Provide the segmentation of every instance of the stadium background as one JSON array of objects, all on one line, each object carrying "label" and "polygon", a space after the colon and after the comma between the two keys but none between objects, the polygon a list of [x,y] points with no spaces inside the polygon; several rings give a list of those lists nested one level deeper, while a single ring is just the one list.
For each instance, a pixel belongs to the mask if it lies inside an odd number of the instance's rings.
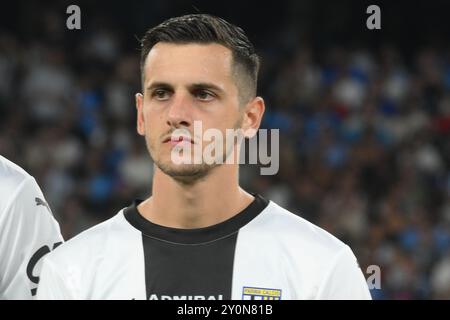
[{"label": "stadium background", "polygon": [[[449,5],[444,1],[394,2],[373,2],[381,6],[382,30],[371,31],[366,28],[366,7],[372,3],[361,1],[273,1],[269,3],[238,1],[124,1],[120,2],[66,1],[16,1],[0,7],[0,154],[19,164],[35,176],[61,226],[64,237],[68,239],[85,229],[110,217],[136,197],[143,197],[150,192],[152,168],[143,139],[135,133],[134,93],[140,90],[138,38],[149,28],[172,16],[198,12],[216,14],[244,28],[263,59],[258,92],[266,99],[267,108],[263,128],[280,128],[280,172],[274,176],[259,176],[257,168],[248,166],[242,167],[241,182],[246,189],[258,192],[326,229],[350,245],[358,258],[364,272],[369,265],[379,265],[381,269],[381,289],[371,290],[375,299],[450,299],[450,47]],[[71,31],[66,28],[66,7],[75,3],[81,7],[81,31]]]}]

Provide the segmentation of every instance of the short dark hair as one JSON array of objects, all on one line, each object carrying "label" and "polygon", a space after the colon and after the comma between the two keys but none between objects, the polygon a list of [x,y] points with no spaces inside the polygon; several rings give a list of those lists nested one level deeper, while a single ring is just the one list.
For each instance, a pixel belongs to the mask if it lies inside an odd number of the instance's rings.
[{"label": "short dark hair", "polygon": [[220,44],[231,50],[232,54],[234,71],[233,72],[240,95],[243,100],[247,101],[256,95],[257,82],[260,60],[255,51],[254,47],[242,29],[228,22],[221,18],[206,14],[191,14],[169,19],[147,31],[141,41],[141,58],[140,62],[142,79],[142,83],[144,83],[144,67],[146,59],[153,46],[160,42],[179,44],[197,43],[202,44],[206,44],[215,43]]}]

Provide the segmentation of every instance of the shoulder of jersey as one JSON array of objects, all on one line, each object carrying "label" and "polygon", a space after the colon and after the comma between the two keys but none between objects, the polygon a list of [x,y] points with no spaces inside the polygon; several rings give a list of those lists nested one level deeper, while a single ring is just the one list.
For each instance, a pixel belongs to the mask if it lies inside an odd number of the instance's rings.
[{"label": "shoulder of jersey", "polygon": [[1,156],[0,157],[0,180],[1,184],[0,184],[2,188],[9,188],[10,193],[12,188],[18,186],[22,182],[27,179],[32,178],[32,176],[19,166],[11,161]]},{"label": "shoulder of jersey", "polygon": [[[259,237],[264,237],[264,241],[271,241],[287,245],[293,248],[305,248],[309,251],[315,251],[316,253],[333,254],[346,246],[344,243],[323,229],[315,225],[271,201],[261,214],[242,228],[242,232],[249,234],[253,234]],[[112,242],[120,241],[119,238],[124,236],[123,232],[140,232],[133,228],[129,228],[121,210],[118,214],[108,220],[88,229],[69,240],[50,253],[49,257],[53,260],[65,261],[69,260],[76,261],[81,261],[100,254],[105,245]]]},{"label": "shoulder of jersey", "polygon": [[299,248],[307,248],[320,251],[324,253],[335,253],[346,246],[346,244],[322,228],[291,212],[271,201],[265,210],[253,221],[243,228],[253,229],[256,232],[264,232],[265,236],[273,238],[273,241],[281,241],[291,246],[296,246]]},{"label": "shoulder of jersey", "polygon": [[133,232],[133,228],[126,228],[125,219],[121,209],[118,214],[109,219],[94,226],[78,234],[61,245],[51,252],[48,256],[53,262],[65,262],[86,261],[92,257],[101,255],[105,246],[112,241],[115,242],[120,242],[123,236],[122,231],[128,232]]},{"label": "shoulder of jersey", "polygon": [[18,188],[22,186],[25,181],[29,179],[33,179],[34,178],[23,169],[19,166],[4,157],[0,156],[0,193],[1,197],[0,206],[0,212],[3,206],[7,204],[6,200],[15,195]]}]

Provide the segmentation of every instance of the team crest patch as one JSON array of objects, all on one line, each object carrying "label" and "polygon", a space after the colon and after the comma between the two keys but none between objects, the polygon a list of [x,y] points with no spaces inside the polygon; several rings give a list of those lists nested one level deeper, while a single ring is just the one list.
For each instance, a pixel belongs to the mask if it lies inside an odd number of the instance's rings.
[{"label": "team crest patch", "polygon": [[281,293],[282,293],[281,289],[258,288],[254,287],[243,287],[243,291],[242,298],[244,300],[281,300]]}]

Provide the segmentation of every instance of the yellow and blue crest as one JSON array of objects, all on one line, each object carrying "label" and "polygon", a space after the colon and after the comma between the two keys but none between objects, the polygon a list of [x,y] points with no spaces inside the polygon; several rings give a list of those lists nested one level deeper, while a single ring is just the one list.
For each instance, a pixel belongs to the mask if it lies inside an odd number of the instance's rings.
[{"label": "yellow and blue crest", "polygon": [[243,287],[242,299],[245,300],[281,300],[281,293],[282,293],[281,289],[258,288],[256,288],[258,287]]}]

